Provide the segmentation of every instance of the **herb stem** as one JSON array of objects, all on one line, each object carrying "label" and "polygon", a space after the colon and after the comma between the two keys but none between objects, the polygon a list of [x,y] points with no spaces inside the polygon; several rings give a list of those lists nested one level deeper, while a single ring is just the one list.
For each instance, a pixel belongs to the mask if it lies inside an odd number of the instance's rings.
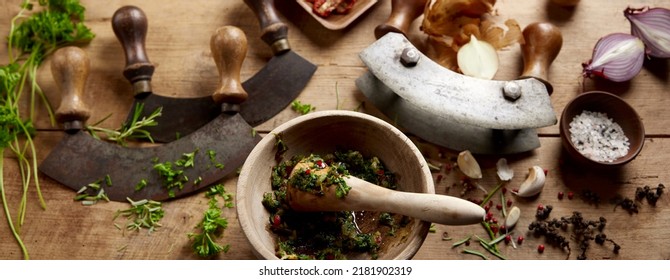
[{"label": "herb stem", "polygon": [[490,192],[488,194],[479,206],[484,207],[496,192],[500,190],[503,185],[503,182],[499,182],[494,189]]},{"label": "herb stem", "polygon": [[29,255],[27,250],[20,236],[15,228],[11,218],[11,215],[9,211],[5,194],[4,185],[4,178],[2,170],[4,170],[4,148],[0,147],[0,158],[3,158],[0,161],[0,197],[1,197],[5,214],[6,215],[8,224],[12,233],[20,247],[23,253],[25,260],[30,260]]},{"label": "herb stem", "polygon": [[452,244],[452,248],[459,246],[469,241],[472,237],[473,236],[468,236],[467,238],[460,240]]},{"label": "herb stem", "polygon": [[467,249],[465,249],[461,252],[464,253],[475,255],[480,257],[485,260],[488,260],[488,257],[487,257],[480,252],[473,250]]}]

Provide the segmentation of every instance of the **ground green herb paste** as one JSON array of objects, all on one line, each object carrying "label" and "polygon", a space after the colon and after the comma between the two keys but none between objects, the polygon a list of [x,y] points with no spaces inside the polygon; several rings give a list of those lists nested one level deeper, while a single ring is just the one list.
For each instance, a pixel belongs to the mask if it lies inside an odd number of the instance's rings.
[{"label": "ground green herb paste", "polygon": [[313,172],[298,172],[290,179],[294,166],[306,157],[297,156],[281,162],[272,169],[272,192],[264,194],[262,203],[271,214],[268,227],[277,237],[276,253],[279,258],[286,259],[346,259],[350,256],[360,257],[361,254],[368,254],[370,258],[377,258],[379,251],[388,240],[399,236],[399,230],[405,227],[412,219],[401,215],[372,212],[295,212],[290,209],[286,196],[289,183],[316,194],[323,193],[323,187],[338,187],[337,196],[345,196],[349,189],[341,178],[343,174],[349,174],[378,185],[392,189],[397,189],[395,174],[387,170],[377,157],[365,158],[359,151],[339,151],[325,156],[311,155],[307,159],[316,166],[331,166],[327,176],[314,176]]}]

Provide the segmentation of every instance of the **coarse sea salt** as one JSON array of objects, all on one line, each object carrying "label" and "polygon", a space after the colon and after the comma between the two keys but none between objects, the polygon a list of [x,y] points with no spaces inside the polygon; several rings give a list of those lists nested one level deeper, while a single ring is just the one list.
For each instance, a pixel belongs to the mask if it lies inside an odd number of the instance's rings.
[{"label": "coarse sea salt", "polygon": [[574,117],[570,124],[571,141],[577,150],[585,156],[595,161],[604,162],[611,162],[627,154],[630,146],[629,140],[624,133],[621,127],[604,113],[584,110],[581,114]]}]

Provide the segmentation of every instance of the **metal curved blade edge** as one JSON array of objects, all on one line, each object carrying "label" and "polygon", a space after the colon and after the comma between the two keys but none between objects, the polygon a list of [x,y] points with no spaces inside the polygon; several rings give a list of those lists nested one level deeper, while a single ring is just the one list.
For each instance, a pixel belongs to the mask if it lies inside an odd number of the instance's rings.
[{"label": "metal curved blade edge", "polygon": [[141,112],[140,119],[145,116],[149,116],[157,109],[162,106],[161,116],[155,119],[159,125],[145,128],[150,134],[152,138],[155,142],[164,143],[171,142],[194,132],[208,123],[220,115],[221,111],[220,106],[213,101],[211,96],[192,98],[178,98],[161,96],[156,94],[151,94],[143,99],[136,99],[133,103],[126,120],[126,124],[132,122],[134,113],[136,106],[143,104],[143,111]]},{"label": "metal curved blade edge", "polygon": [[476,154],[514,154],[529,151],[541,146],[535,129],[509,130],[496,130],[467,125],[443,116],[435,116],[398,96],[370,72],[367,72],[356,80],[356,85],[372,104],[399,126],[427,141],[456,151],[468,150]]},{"label": "metal curved blade edge", "polygon": [[270,119],[289,105],[303,90],[311,79],[317,68],[318,67],[292,51],[275,56],[258,72],[243,83],[244,89],[249,93],[249,97],[241,106],[240,113],[245,120],[252,126],[258,125]]},{"label": "metal curved blade edge", "polygon": [[[252,128],[237,114],[233,116],[222,115],[216,118],[199,130],[180,139],[161,146],[138,148],[125,147],[95,139],[85,132],[79,132],[73,135],[67,135],[39,166],[39,170],[46,175],[74,190],[78,190],[83,186],[97,181],[109,175],[113,185],[103,188],[112,201],[126,201],[126,197],[134,200],[143,199],[151,199],[159,201],[182,197],[197,191],[237,171],[261,137],[252,133]],[[193,167],[180,168],[187,179],[182,189],[174,189],[175,196],[171,198],[165,185],[165,177],[161,177],[154,168],[154,164],[169,162],[176,168],[174,162],[182,158],[183,154],[195,152]],[[135,187],[143,179],[149,184],[140,191],[136,191]]]}]

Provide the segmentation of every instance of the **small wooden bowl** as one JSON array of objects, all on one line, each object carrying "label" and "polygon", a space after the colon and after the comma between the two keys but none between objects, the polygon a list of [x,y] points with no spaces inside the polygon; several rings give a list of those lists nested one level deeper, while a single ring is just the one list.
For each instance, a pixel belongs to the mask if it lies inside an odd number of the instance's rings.
[{"label": "small wooden bowl", "polygon": [[[297,154],[307,156],[311,153],[324,155],[343,149],[358,150],[366,156],[377,156],[388,169],[397,174],[399,190],[408,192],[435,193],[433,180],[426,161],[416,146],[401,132],[386,122],[366,114],[341,110],[314,112],[291,120],[276,128],[263,138],[251,152],[241,170],[237,184],[236,205],[239,222],[257,257],[265,259],[278,259],[275,255],[275,235],[268,229],[269,213],[261,203],[263,194],[271,191],[271,168],[277,165],[275,160],[276,148],[276,135],[280,135],[288,150],[284,155],[285,160]],[[411,259],[419,249],[427,235],[430,227],[430,223],[415,219],[407,226],[408,232],[407,237],[395,239],[394,244],[386,244],[379,253],[379,259]]]},{"label": "small wooden bowl", "polygon": [[[633,160],[639,153],[642,149],[645,138],[645,132],[643,124],[639,116],[636,112],[629,104],[619,97],[613,94],[601,91],[592,91],[580,94],[566,105],[560,120],[560,134],[563,146],[569,155],[578,163],[590,167],[602,168],[617,167],[621,166]],[[621,126],[623,131],[630,143],[629,150],[627,154],[611,162],[604,162],[592,160],[579,152],[571,140],[570,128],[570,124],[574,117],[582,113],[585,110],[606,113],[608,117]]]},{"label": "small wooden bowl", "polygon": [[313,12],[313,4],[308,2],[305,0],[296,0],[300,6],[301,6],[320,23],[326,28],[332,30],[339,30],[345,28],[360,16],[364,13],[371,7],[379,1],[377,0],[358,0],[354,5],[351,11],[347,14],[339,15],[341,14],[333,14],[325,18],[321,17]]}]

